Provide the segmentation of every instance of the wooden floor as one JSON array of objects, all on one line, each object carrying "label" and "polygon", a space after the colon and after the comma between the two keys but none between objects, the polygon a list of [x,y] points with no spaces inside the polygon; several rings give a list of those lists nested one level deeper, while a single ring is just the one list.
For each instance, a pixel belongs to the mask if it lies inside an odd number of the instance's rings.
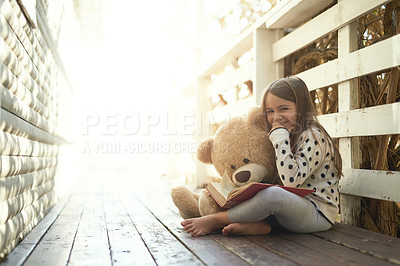
[{"label": "wooden floor", "polygon": [[[390,265],[400,264],[400,239],[387,237],[367,231],[337,224],[330,231],[312,234],[296,234],[285,232],[278,232],[264,236],[238,237],[226,237],[220,234],[194,238],[186,234],[180,226],[180,218],[169,196],[169,183],[165,179],[158,177],[135,176],[133,172],[110,171],[87,175],[88,185],[79,185],[70,196],[56,205],[46,217],[3,263],[5,265],[176,265],[334,265],[342,264],[349,265]],[[152,187],[148,184],[159,184]]]}]

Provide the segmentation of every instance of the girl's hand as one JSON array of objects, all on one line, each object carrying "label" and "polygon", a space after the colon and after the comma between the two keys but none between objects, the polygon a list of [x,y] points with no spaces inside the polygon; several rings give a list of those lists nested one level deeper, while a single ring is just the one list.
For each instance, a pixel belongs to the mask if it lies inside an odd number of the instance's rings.
[{"label": "girl's hand", "polygon": [[272,127],[270,131],[271,132],[277,128],[286,128],[289,132],[290,133],[294,130],[294,126],[289,126],[291,127],[287,128],[285,126],[275,122],[273,122],[272,125]]},{"label": "girl's hand", "polygon": [[286,129],[285,127],[278,123],[273,123],[272,126],[271,130],[268,132],[268,136],[276,129],[280,128],[284,128]]}]

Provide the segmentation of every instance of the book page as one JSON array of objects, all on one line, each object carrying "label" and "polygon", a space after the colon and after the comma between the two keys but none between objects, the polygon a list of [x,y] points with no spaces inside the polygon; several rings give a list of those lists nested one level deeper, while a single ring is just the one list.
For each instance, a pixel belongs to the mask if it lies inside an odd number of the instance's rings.
[{"label": "book page", "polygon": [[253,182],[249,183],[243,186],[237,187],[231,190],[228,195],[228,198],[231,198],[238,194],[242,191],[244,190],[252,184],[256,183],[257,182]]},{"label": "book page", "polygon": [[222,190],[224,190],[224,195],[227,196],[229,192],[238,187],[231,181],[226,171],[225,169],[225,171],[222,178],[221,185]]},{"label": "book page", "polygon": [[[211,182],[210,185],[218,192],[216,193],[210,193],[214,190],[210,189],[209,190],[210,194],[214,197],[215,197],[216,201],[222,203],[222,201],[226,201],[226,200],[228,196],[230,191],[227,190],[223,188],[221,183]],[[219,199],[218,193],[225,198],[223,199]],[[210,186],[207,187],[210,188]]]}]

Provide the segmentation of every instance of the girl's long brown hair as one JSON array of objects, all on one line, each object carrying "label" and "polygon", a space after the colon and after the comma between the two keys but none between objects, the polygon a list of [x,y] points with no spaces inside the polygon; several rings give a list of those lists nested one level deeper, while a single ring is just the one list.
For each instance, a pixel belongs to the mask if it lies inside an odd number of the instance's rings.
[{"label": "girl's long brown hair", "polygon": [[[290,136],[291,144],[298,140],[300,134],[311,127],[315,127],[321,130],[327,137],[331,147],[332,147],[334,154],[335,165],[338,171],[340,177],[342,174],[342,160],[339,152],[331,137],[330,136],[318,121],[312,100],[308,89],[304,81],[297,77],[289,77],[275,80],[267,86],[264,93],[261,104],[262,111],[265,118],[267,117],[265,102],[267,94],[270,93],[278,97],[295,103],[296,105],[297,119],[295,127]],[[267,129],[268,131],[273,127],[267,121]],[[292,145],[292,153],[293,151],[295,145]]]}]

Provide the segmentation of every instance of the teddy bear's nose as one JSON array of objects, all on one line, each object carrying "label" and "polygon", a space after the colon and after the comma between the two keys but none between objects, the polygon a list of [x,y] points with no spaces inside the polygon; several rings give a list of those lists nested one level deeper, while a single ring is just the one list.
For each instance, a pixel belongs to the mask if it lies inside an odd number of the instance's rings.
[{"label": "teddy bear's nose", "polygon": [[247,170],[245,171],[241,171],[235,174],[235,177],[238,182],[242,183],[247,182],[250,178],[251,174],[249,170],[248,172]]}]

